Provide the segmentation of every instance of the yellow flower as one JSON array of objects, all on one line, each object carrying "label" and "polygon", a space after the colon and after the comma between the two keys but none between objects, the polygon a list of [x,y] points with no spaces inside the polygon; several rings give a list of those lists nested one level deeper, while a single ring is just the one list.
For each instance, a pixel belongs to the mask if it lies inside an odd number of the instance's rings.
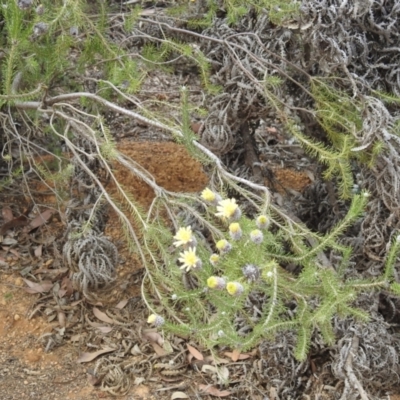
[{"label": "yellow flower", "polygon": [[180,252],[180,256],[179,260],[183,265],[179,268],[183,269],[187,269],[185,270],[188,271],[191,269],[201,268],[202,264],[201,260],[197,257],[196,252],[196,248],[189,248],[188,250],[181,253]]},{"label": "yellow flower", "polygon": [[239,223],[235,222],[229,225],[229,231],[230,235],[233,240],[239,240],[242,236],[242,231],[240,226]]},{"label": "yellow flower", "polygon": [[177,240],[173,243],[175,247],[178,247],[182,245],[193,244],[194,236],[193,238],[193,233],[191,229],[191,226],[187,226],[189,227],[179,229],[174,237]]},{"label": "yellow flower", "polygon": [[220,240],[216,243],[216,247],[222,254],[227,253],[232,249],[232,246],[227,240],[223,239],[221,240]]},{"label": "yellow flower", "polygon": [[216,216],[220,217],[224,219],[234,219],[236,220],[240,218],[241,214],[240,210],[234,198],[230,199],[220,200],[217,207],[217,211]]},{"label": "yellow flower", "polygon": [[216,194],[208,188],[207,188],[202,191],[201,196],[205,201],[210,202],[214,202],[216,198]]},{"label": "yellow flower", "polygon": [[152,324],[157,327],[158,327],[164,324],[164,318],[155,314],[151,314],[148,318],[147,323]]},{"label": "yellow flower", "polygon": [[236,282],[228,282],[226,286],[226,288],[228,292],[230,295],[239,296],[243,293],[244,289],[242,285],[240,283]]},{"label": "yellow flower", "polygon": [[220,257],[219,255],[214,253],[214,254],[211,255],[209,261],[210,259],[210,263],[214,266],[219,262]]},{"label": "yellow flower", "polygon": [[263,233],[259,230],[257,229],[250,232],[250,239],[256,244],[261,244],[263,240]]},{"label": "yellow flower", "polygon": [[270,221],[268,217],[264,215],[259,215],[256,220],[256,224],[259,229],[267,229],[270,224]]},{"label": "yellow flower", "polygon": [[224,279],[220,277],[212,276],[207,279],[207,286],[212,289],[218,289],[220,290],[225,288],[226,284],[225,279]]}]

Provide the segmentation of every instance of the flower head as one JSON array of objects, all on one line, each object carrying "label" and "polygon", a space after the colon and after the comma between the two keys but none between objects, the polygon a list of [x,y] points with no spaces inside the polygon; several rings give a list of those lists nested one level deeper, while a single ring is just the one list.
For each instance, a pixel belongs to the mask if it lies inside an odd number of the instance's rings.
[{"label": "flower head", "polygon": [[242,236],[242,231],[240,225],[238,224],[240,223],[234,222],[229,225],[229,231],[230,235],[233,240],[239,240]]},{"label": "flower head", "polygon": [[244,289],[244,288],[240,283],[236,282],[228,282],[226,286],[226,288],[229,294],[235,296],[239,296],[243,293]]},{"label": "flower head", "polygon": [[221,199],[221,197],[208,188],[207,188],[203,190],[201,194],[202,199],[209,203],[216,206]]},{"label": "flower head", "polygon": [[179,229],[174,237],[177,240],[173,243],[175,247],[178,247],[182,245],[185,246],[195,246],[196,244],[196,240],[191,229],[191,225],[185,228],[179,228]]},{"label": "flower head", "polygon": [[179,254],[180,256],[179,260],[183,265],[179,268],[183,269],[187,269],[185,270],[188,271],[192,269],[200,269],[202,265],[202,264],[201,260],[197,257],[196,252],[196,248],[189,248],[188,250],[183,252]]},{"label": "flower head", "polygon": [[217,211],[216,216],[217,216],[224,219],[232,220],[236,220],[240,219],[241,215],[241,212],[234,198],[230,199],[220,200],[217,207]]},{"label": "flower head", "polygon": [[260,275],[260,269],[255,265],[251,264],[247,264],[242,268],[242,272],[245,277],[251,282],[251,281],[255,281],[259,279]]},{"label": "flower head", "polygon": [[270,221],[268,217],[264,215],[259,215],[256,220],[256,224],[259,229],[266,229],[269,227],[270,223]]},{"label": "flower head", "polygon": [[232,248],[232,246],[227,240],[223,239],[221,240],[220,240],[216,243],[216,247],[220,252],[222,254],[228,253]]},{"label": "flower head", "polygon": [[221,290],[225,289],[226,285],[226,282],[224,278],[213,276],[212,276],[207,279],[207,286],[212,289],[217,289]]},{"label": "flower head", "polygon": [[211,255],[209,261],[210,259],[210,263],[214,266],[216,266],[219,261],[220,257],[219,255],[214,253],[214,254]]},{"label": "flower head", "polygon": [[156,327],[158,327],[164,324],[165,320],[160,316],[155,314],[151,314],[148,318],[147,323],[152,324]]},{"label": "flower head", "polygon": [[261,244],[263,240],[263,233],[259,230],[257,229],[250,232],[250,239],[256,244]]}]

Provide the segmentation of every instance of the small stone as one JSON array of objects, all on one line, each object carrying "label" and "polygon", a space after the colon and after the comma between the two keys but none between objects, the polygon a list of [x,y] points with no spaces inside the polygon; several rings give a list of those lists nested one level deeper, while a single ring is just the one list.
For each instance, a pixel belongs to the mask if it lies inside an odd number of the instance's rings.
[{"label": "small stone", "polygon": [[17,314],[14,315],[14,320],[16,321],[20,320],[21,317]]}]

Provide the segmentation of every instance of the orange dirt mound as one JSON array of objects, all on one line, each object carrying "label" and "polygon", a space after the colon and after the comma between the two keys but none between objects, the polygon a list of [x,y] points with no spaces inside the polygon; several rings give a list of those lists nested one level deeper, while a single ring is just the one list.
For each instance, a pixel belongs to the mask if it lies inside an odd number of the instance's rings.
[{"label": "orange dirt mound", "polygon": [[[190,156],[184,146],[178,145],[171,142],[134,142],[124,141],[118,144],[118,150],[139,164],[151,174],[152,174],[157,184],[167,190],[175,192],[197,192],[202,190],[208,184],[208,178],[203,171],[201,164]],[[114,171],[117,180],[127,189],[128,189],[138,202],[147,208],[151,203],[154,197],[154,192],[147,184],[128,170],[120,165],[116,165]]]}]

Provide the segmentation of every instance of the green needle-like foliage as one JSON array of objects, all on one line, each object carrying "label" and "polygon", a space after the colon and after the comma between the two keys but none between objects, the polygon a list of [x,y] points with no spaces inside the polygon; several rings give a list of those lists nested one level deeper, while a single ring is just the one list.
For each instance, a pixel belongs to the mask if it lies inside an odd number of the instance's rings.
[{"label": "green needle-like foliage", "polygon": [[[296,330],[298,338],[295,354],[297,359],[304,360],[307,355],[313,330],[318,328],[328,345],[334,343],[334,335],[331,323],[332,318],[336,316],[343,318],[349,316],[366,321],[369,315],[353,306],[359,292],[381,286],[389,281],[394,258],[398,251],[397,240],[388,258],[384,279],[357,281],[347,280],[345,276],[347,262],[351,253],[350,249],[338,244],[338,240],[348,227],[360,217],[368,200],[368,195],[363,193],[353,197],[347,215],[327,235],[321,236],[308,232],[308,237],[313,237],[312,246],[304,237],[304,232],[299,229],[288,233],[284,225],[274,226],[274,219],[267,215],[255,220],[241,215],[232,200],[219,201],[218,209],[210,204],[205,218],[212,224],[229,232],[213,238],[216,242],[211,246],[191,231],[190,227],[181,227],[175,236],[174,247],[170,236],[170,243],[157,243],[159,249],[169,244],[170,252],[163,252],[163,267],[150,272],[152,282],[159,288],[158,306],[153,305],[153,310],[165,318],[165,329],[180,335],[193,338],[212,348],[217,345],[229,346],[245,351],[255,346],[263,339],[270,338],[280,330]],[[318,254],[329,248],[334,249],[343,256],[343,267],[337,270],[320,264]],[[287,272],[284,267],[289,264],[301,266],[301,272],[296,275]],[[295,312],[288,312],[289,305],[297,304]],[[209,199],[210,192],[204,191],[203,198]],[[254,300],[258,311],[254,313]],[[289,242],[297,244],[290,248]],[[213,216],[217,210],[219,217]],[[261,224],[262,219],[269,223]]]}]

